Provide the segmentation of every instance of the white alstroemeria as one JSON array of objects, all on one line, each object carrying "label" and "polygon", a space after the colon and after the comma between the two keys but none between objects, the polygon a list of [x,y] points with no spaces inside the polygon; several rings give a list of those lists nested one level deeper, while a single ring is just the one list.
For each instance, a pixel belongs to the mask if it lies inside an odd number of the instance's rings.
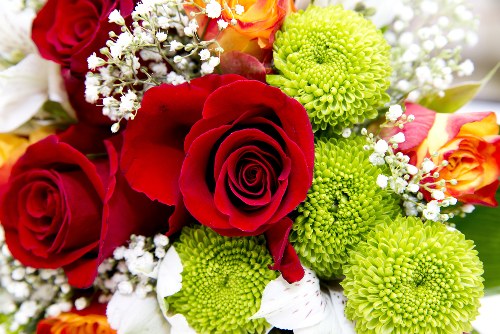
[{"label": "white alstroemeria", "polygon": [[142,298],[134,294],[126,295],[116,292],[111,299],[108,304],[106,313],[110,326],[117,331],[118,334],[140,334],[157,333],[168,334],[172,333],[170,329],[170,325],[164,319],[156,298],[151,296]]},{"label": "white alstroemeria", "polygon": [[295,3],[297,9],[305,9],[311,3],[317,6],[324,7],[337,4],[342,4],[345,9],[353,10],[358,3],[362,3],[368,8],[373,8],[377,11],[374,15],[368,18],[379,28],[383,27],[391,23],[395,18],[398,13],[398,9],[402,7],[402,0],[312,0],[296,0]]},{"label": "white alstroemeria", "polygon": [[285,281],[282,276],[270,282],[266,287],[263,293],[261,304],[259,311],[251,317],[251,319],[264,318],[273,326],[282,329],[293,330],[295,334],[314,334],[318,333],[327,334],[355,334],[354,325],[344,317],[344,306],[345,298],[341,292],[334,290],[324,291],[321,289],[319,279],[311,270],[305,268],[305,276],[301,281],[290,284]]},{"label": "white alstroemeria", "polygon": [[0,133],[14,130],[30,119],[34,115],[39,111],[45,101],[49,100],[61,103],[68,111],[67,95],[64,89],[59,65],[46,60],[35,54],[30,54],[17,64],[6,69],[0,72]]},{"label": "white alstroemeria", "polygon": [[2,1],[2,9],[0,12],[0,57],[6,58],[8,60],[15,61],[18,56],[36,52],[36,47],[31,39],[31,30],[32,22],[36,14],[33,9],[29,8],[24,9],[20,9],[16,1],[6,0],[4,4]]},{"label": "white alstroemeria", "polygon": [[172,316],[168,315],[164,298],[175,294],[182,289],[182,274],[183,268],[181,260],[174,246],[171,246],[160,264],[158,272],[158,277],[156,289],[157,295],[158,303],[164,316],[171,325],[171,334],[196,334],[196,331],[191,327],[189,325],[185,317],[181,314],[176,314]]}]

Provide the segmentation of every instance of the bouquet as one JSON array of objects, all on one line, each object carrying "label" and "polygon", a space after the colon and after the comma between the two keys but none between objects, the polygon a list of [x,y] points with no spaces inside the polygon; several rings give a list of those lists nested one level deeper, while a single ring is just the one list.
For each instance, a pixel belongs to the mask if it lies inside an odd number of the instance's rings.
[{"label": "bouquet", "polygon": [[484,292],[483,266],[475,246],[455,225],[455,219],[471,213],[475,206],[495,206],[500,173],[500,137],[495,112],[456,113],[479,89],[480,83],[453,85],[453,78],[471,75],[474,63],[461,57],[462,48],[475,44],[478,20],[465,0],[399,0],[395,1],[301,0],[1,0],[0,27],[0,333],[270,333],[457,333],[470,332]]}]

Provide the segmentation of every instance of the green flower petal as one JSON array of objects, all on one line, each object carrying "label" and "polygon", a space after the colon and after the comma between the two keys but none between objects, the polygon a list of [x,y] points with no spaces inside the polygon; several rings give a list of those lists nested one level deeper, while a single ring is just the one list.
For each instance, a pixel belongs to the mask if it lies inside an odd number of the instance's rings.
[{"label": "green flower petal", "polygon": [[180,313],[184,315],[190,326],[200,333],[265,333],[270,326],[264,319],[247,320],[259,310],[263,291],[268,283],[277,278],[278,274],[267,267],[272,264],[272,259],[267,249],[264,236],[234,238],[224,237],[203,226],[198,226],[193,228],[185,227],[182,231],[179,240],[174,245],[183,265],[182,280],[182,289],[174,295],[166,298],[169,314]]},{"label": "green flower petal", "polygon": [[350,256],[349,265],[345,267],[345,280],[341,283],[348,299],[346,313],[349,319],[356,320],[356,333],[393,333],[397,334],[428,333],[458,333],[469,332],[472,328],[470,323],[478,315],[479,300],[483,295],[483,268],[472,241],[466,240],[462,233],[448,230],[443,224],[431,222],[424,223],[415,217],[397,218],[391,223],[378,225],[369,235],[366,242],[362,243]]},{"label": "green flower petal", "polygon": [[401,210],[395,198],[376,184],[377,176],[383,171],[378,167],[373,166],[368,159],[370,153],[362,148],[366,142],[365,137],[354,137],[346,139],[332,139],[328,141],[321,140],[316,143],[313,185],[309,191],[306,199],[298,209],[299,215],[295,221],[290,238],[303,264],[315,271],[320,278],[331,279],[342,275],[342,267],[347,261],[350,251],[356,247],[359,242],[365,240],[367,234],[373,227],[389,218],[395,217]]},{"label": "green flower petal", "polygon": [[343,129],[352,125],[377,116],[377,108],[381,107],[390,100],[389,95],[385,92],[390,84],[389,78],[391,74],[390,59],[390,47],[379,30],[370,22],[354,11],[344,10],[340,5],[323,8],[311,6],[304,12],[300,11],[287,17],[280,31],[276,35],[274,46],[274,65],[280,74],[267,76],[268,83],[281,89],[288,95],[295,98],[304,105],[309,114],[314,131],[326,129],[330,126],[339,134]]}]

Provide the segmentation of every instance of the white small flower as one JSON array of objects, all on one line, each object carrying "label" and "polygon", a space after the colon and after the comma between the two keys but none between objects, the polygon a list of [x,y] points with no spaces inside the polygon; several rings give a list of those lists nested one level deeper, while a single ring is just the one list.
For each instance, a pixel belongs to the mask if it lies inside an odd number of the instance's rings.
[{"label": "white small flower", "polygon": [[156,236],[155,234],[153,241],[156,247],[164,247],[168,245],[169,243],[169,239],[166,235],[162,234],[157,234]]},{"label": "white small flower", "polygon": [[475,210],[475,206],[471,204],[464,204],[461,208],[461,210],[465,213],[471,213]]},{"label": "white small flower", "polygon": [[377,153],[382,155],[386,153],[389,147],[387,142],[385,140],[381,139],[379,140],[378,140],[374,146],[374,151]]},{"label": "white small flower", "polygon": [[229,23],[222,19],[219,19],[217,22],[217,23],[219,30],[223,30],[227,28],[229,24]]},{"label": "white small flower", "polygon": [[353,131],[349,128],[345,128],[342,132],[342,137],[347,138],[349,138],[351,136],[352,132]]},{"label": "white small flower", "polygon": [[203,62],[201,66],[201,73],[204,74],[208,74],[213,73],[214,69],[215,68],[208,63],[209,62]]},{"label": "white small flower", "polygon": [[406,140],[403,132],[400,132],[395,135],[391,137],[390,142],[397,143],[402,143]]},{"label": "white small flower", "polygon": [[101,58],[96,56],[96,55],[95,51],[87,60],[88,66],[89,69],[93,70],[100,66],[104,65],[105,63],[105,61]]},{"label": "white small flower", "polygon": [[119,25],[123,25],[125,24],[125,20],[117,9],[115,9],[110,13],[108,18],[110,23],[115,23]]},{"label": "white small flower", "polygon": [[437,200],[442,200],[446,197],[445,196],[444,192],[443,192],[439,190],[433,190],[431,194],[432,198],[433,198]]},{"label": "white small flower", "polygon": [[422,163],[421,167],[424,173],[428,173],[433,170],[436,166],[435,165],[431,160],[427,159],[425,159]]},{"label": "white small flower", "polygon": [[459,65],[459,73],[458,71],[459,76],[468,76],[472,74],[474,70],[474,66],[473,62],[469,59],[468,59]]},{"label": "white small flower", "polygon": [[383,155],[376,153],[372,153],[369,157],[369,162],[375,166],[384,165],[385,163],[385,161]]},{"label": "white small flower", "polygon": [[440,208],[437,202],[435,201],[430,201],[432,202],[427,203],[426,207],[423,211],[423,217],[429,220],[436,221],[439,219],[440,209]]},{"label": "white small flower", "polygon": [[403,112],[403,110],[401,106],[399,105],[392,105],[386,114],[386,118],[391,121],[395,121],[400,117],[402,116]]},{"label": "white small flower", "polygon": [[200,59],[203,61],[204,61],[210,58],[211,55],[209,50],[205,49],[203,49],[203,50],[199,52]]},{"label": "white small flower", "polygon": [[210,66],[214,68],[220,64],[220,59],[217,57],[212,57],[214,56],[210,57],[209,61],[208,62]]},{"label": "white small flower", "polygon": [[376,183],[380,188],[385,189],[387,187],[388,181],[388,177],[382,174],[379,174],[377,177]]},{"label": "white small flower", "polygon": [[129,281],[123,281],[118,284],[118,290],[121,294],[128,295],[132,293],[134,289],[132,285]]},{"label": "white small flower", "polygon": [[216,0],[211,0],[206,6],[206,15],[210,18],[214,19],[220,17],[220,16],[222,12],[222,8],[219,2],[215,1]]},{"label": "white small flower", "polygon": [[168,35],[164,32],[157,32],[155,35],[159,42],[165,42],[163,41],[167,40]]},{"label": "white small flower", "polygon": [[170,51],[172,52],[178,50],[180,50],[184,45],[176,40],[172,40],[170,43]]},{"label": "white small flower", "polygon": [[81,310],[85,309],[89,304],[87,299],[83,297],[79,297],[81,298],[76,299],[74,303],[76,310],[80,311]]},{"label": "white small flower", "polygon": [[237,4],[235,7],[235,13],[238,15],[244,14],[243,13],[245,9],[242,5]]},{"label": "white small flower", "polygon": [[408,174],[412,175],[416,175],[418,172],[419,171],[417,167],[413,165],[409,164],[406,165],[406,169],[408,173]]},{"label": "white small flower", "polygon": [[418,184],[412,183],[408,185],[407,188],[408,191],[413,193],[417,193],[419,191],[420,187]]}]

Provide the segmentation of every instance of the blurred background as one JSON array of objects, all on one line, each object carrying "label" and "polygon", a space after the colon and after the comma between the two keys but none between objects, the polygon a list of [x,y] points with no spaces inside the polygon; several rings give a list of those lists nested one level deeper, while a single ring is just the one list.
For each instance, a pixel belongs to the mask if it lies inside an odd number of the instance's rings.
[{"label": "blurred background", "polygon": [[[464,58],[469,58],[475,63],[475,72],[466,80],[480,80],[489,73],[489,72],[500,60],[500,0],[472,0],[471,3],[475,11],[480,17],[479,37],[479,43],[474,48],[466,48],[463,53]],[[487,102],[495,102],[500,103],[500,69],[484,88],[483,88],[477,97],[477,100],[483,101],[487,106]],[[498,313],[500,316],[500,308]]]}]

